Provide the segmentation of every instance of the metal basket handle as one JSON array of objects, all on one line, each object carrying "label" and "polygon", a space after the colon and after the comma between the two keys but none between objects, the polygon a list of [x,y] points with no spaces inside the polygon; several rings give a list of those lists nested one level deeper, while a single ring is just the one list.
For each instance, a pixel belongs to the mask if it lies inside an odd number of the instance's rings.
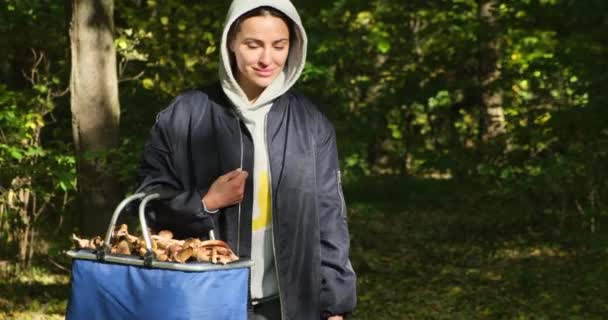
[{"label": "metal basket handle", "polygon": [[176,196],[178,192],[172,191],[168,191],[165,190],[161,191],[154,191],[149,193],[144,197],[140,203],[139,208],[139,218],[142,229],[142,234],[145,242],[146,248],[146,253],[144,257],[144,265],[151,266],[153,261],[155,260],[155,254],[152,248],[152,244],[145,216],[145,208],[148,202],[152,200],[159,200],[172,198]]},{"label": "metal basket handle", "polygon": [[131,202],[138,199],[145,197],[147,193],[141,192],[132,195],[128,197],[121,201],[114,211],[109,225],[106,234],[103,245],[103,250],[97,250],[97,256],[98,260],[104,260],[105,255],[110,253],[110,245],[109,245],[116,222],[120,214],[125,207]]},{"label": "metal basket handle", "polygon": [[143,198],[139,207],[139,218],[142,229],[143,236],[146,244],[147,253],[153,252],[151,250],[151,242],[145,217],[145,205],[150,201],[156,199],[165,199],[174,197],[177,192],[164,190],[153,190],[151,191],[137,193],[130,196],[121,201],[114,211],[104,239],[103,250],[98,250],[97,253],[98,260],[104,260],[105,255],[111,253],[110,242],[115,226],[119,216],[126,206],[133,201]]},{"label": "metal basket handle", "polygon": [[[131,202],[140,199],[142,199],[139,205],[138,212],[139,219],[146,248],[146,253],[144,257],[144,265],[150,267],[155,259],[156,257],[154,252],[152,249],[152,243],[147,224],[145,213],[145,208],[148,202],[155,200],[161,200],[174,198],[179,192],[171,190],[157,189],[151,191],[136,193],[124,199],[117,207],[114,212],[105,237],[103,250],[97,250],[97,258],[100,260],[105,260],[105,255],[111,253],[110,243],[111,237],[117,221],[120,214],[127,205]],[[209,232],[209,238],[214,240],[215,236],[213,228]]]}]

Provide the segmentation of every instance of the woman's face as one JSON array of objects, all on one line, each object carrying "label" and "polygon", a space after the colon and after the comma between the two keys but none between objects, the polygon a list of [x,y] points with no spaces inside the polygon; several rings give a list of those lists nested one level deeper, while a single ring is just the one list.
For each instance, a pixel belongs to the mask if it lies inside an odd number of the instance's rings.
[{"label": "woman's face", "polygon": [[240,28],[235,38],[230,45],[230,49],[234,52],[237,68],[237,81],[250,99],[255,99],[282,71],[285,65],[289,51],[289,29],[285,22],[280,18],[272,16],[257,16],[248,18],[241,23]]}]

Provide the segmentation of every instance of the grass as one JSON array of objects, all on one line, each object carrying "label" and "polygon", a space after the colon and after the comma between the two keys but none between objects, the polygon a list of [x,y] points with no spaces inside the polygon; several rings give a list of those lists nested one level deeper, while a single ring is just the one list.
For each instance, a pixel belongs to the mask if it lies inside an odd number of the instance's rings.
[{"label": "grass", "polygon": [[0,319],[21,319],[26,320],[30,319],[34,320],[43,319],[64,319],[69,291],[69,275],[65,272],[58,273],[54,270],[39,267],[35,267],[23,272],[16,276],[11,272],[4,271],[0,273]]},{"label": "grass", "polygon": [[[516,198],[503,199],[491,195],[482,187],[445,180],[427,180],[392,178],[363,179],[346,187],[352,243],[351,255],[358,278],[358,308],[351,318],[360,320],[411,319],[603,319],[608,312],[608,235],[600,228],[600,233],[591,234],[578,228],[557,227],[556,217],[540,216],[531,209],[532,205]],[[50,265],[41,264],[15,277],[0,272],[0,319],[63,319],[69,291],[68,274]],[[68,265],[68,260],[57,257],[63,265]]]},{"label": "grass", "polygon": [[527,209],[526,203],[502,202],[480,189],[450,181],[426,180],[384,180],[371,179],[348,188],[353,263],[358,275],[358,308],[353,318],[362,320],[371,319],[604,319],[608,312],[608,269],[606,244],[606,234],[588,234],[575,229],[569,231],[557,230],[550,219],[539,219]]}]

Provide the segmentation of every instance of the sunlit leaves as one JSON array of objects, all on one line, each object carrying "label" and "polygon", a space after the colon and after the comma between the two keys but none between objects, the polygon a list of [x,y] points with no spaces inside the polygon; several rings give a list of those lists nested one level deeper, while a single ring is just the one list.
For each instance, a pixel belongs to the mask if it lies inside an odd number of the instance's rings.
[{"label": "sunlit leaves", "polygon": [[148,55],[144,53],[138,48],[142,42],[152,37],[151,33],[141,29],[136,32],[131,28],[121,29],[123,28],[118,28],[117,31],[118,35],[116,36],[114,41],[118,54],[128,61],[147,61]]},{"label": "sunlit leaves", "polygon": [[301,78],[303,82],[315,81],[319,81],[323,79],[328,77],[331,73],[329,69],[324,66],[317,65],[309,60],[306,64],[302,73]]},{"label": "sunlit leaves", "polygon": [[452,100],[450,96],[450,93],[446,90],[442,90],[437,93],[437,95],[428,99],[428,105],[430,109],[431,110],[432,110],[443,107],[448,107],[452,104]]},{"label": "sunlit leaves", "polygon": [[221,33],[222,21],[229,3],[219,2],[184,5],[183,1],[173,0],[169,1],[147,1],[145,6],[139,6],[133,3],[122,2],[116,3],[117,9],[116,14],[119,19],[118,28],[138,30],[146,30],[143,34],[134,35],[127,38],[134,39],[133,48],[135,52],[145,54],[138,61],[143,62],[130,65],[134,73],[145,72],[145,77],[140,78],[140,85],[144,88],[165,99],[169,99],[187,88],[198,87],[212,82],[217,79],[218,54],[217,46],[218,38]]},{"label": "sunlit leaves", "polygon": [[142,80],[142,84],[145,89],[151,90],[154,86],[154,80],[150,78],[146,78]]},{"label": "sunlit leaves", "polygon": [[0,86],[0,178],[10,181],[15,178],[24,176],[31,177],[36,182],[32,186],[37,193],[46,197],[53,197],[57,191],[70,192],[75,190],[76,177],[75,172],[75,161],[73,155],[67,154],[65,148],[51,148],[42,145],[40,140],[41,130],[47,125],[43,115],[54,108],[54,104],[38,96],[46,94],[47,88],[35,88],[31,91],[16,92],[8,90],[5,86]]},{"label": "sunlit leaves", "polygon": [[211,55],[216,52],[217,48],[213,45],[209,45],[205,51],[205,55]]},{"label": "sunlit leaves", "polygon": [[391,45],[389,41],[384,39],[378,41],[377,48],[379,52],[384,54],[388,53],[391,47]]}]

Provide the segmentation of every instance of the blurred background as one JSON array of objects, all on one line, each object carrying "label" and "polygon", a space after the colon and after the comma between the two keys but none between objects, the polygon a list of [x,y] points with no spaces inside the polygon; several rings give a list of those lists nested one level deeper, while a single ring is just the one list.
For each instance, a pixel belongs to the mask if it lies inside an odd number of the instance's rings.
[{"label": "blurred background", "polygon": [[[608,313],[608,58],[608,2],[604,0],[409,0],[373,0],[303,1],[295,1],[309,35],[308,61],[297,88],[312,98],[336,127],[352,239],[351,256],[358,275],[358,308],[352,319],[603,319]],[[65,255],[72,233],[90,235],[104,233],[115,205],[135,188],[135,169],[154,118],[178,93],[217,82],[218,44],[229,1],[159,0],[0,0],[0,319],[63,319],[69,292],[69,260]]]}]

